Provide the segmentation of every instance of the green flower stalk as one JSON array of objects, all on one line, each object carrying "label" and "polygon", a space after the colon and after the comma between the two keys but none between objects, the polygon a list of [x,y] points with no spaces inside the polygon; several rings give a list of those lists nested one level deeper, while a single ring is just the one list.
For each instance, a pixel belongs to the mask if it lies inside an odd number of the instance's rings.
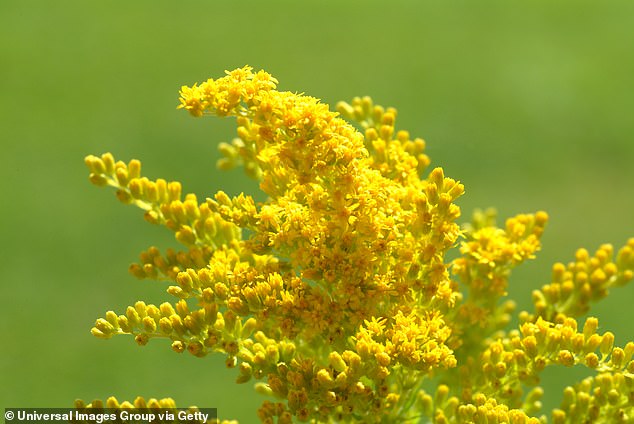
[{"label": "green flower stalk", "polygon": [[[551,414],[553,423],[603,423],[634,422],[634,342],[617,348],[612,332],[599,333],[596,317],[579,324],[576,320],[611,289],[632,279],[634,268],[634,238],[614,255],[612,246],[603,245],[592,258],[586,250],[578,250],[574,263],[554,265],[552,282],[533,293],[534,312],[520,312],[520,328],[508,328],[515,305],[505,297],[512,269],[536,254],[548,218],[546,212],[516,215],[497,228],[493,212],[477,212],[471,225],[459,226],[460,209],[454,201],[465,192],[462,184],[445,176],[441,168],[430,169],[424,141],[395,128],[396,110],[375,105],[369,97],[338,103],[336,113],[313,97],[277,90],[277,80],[267,73],[243,67],[221,78],[181,89],[180,108],[197,117],[212,115],[236,118],[238,136],[230,143],[220,143],[220,169],[243,166],[246,174],[258,181],[268,200],[260,203],[244,193],[233,198],[221,191],[203,200],[182,192],[180,183],[142,178],[140,161],[119,162],[110,153],[85,158],[93,184],[114,187],[119,201],[142,208],[146,221],[171,229],[183,250],[149,248],[129,270],[136,277],[166,281],[173,300],[156,306],[139,301],[119,314],[109,310],[94,326],[92,334],[105,339],[122,334],[132,335],[140,346],[156,338],[169,339],[173,351],[202,357],[216,352],[225,355],[227,367],[235,368],[237,383],[255,382],[256,391],[268,397],[256,414],[263,423],[540,423],[548,420],[540,411],[540,374],[546,366],[583,364],[596,372],[594,376],[566,389],[562,406]],[[456,260],[446,258],[451,248],[460,251]]]}]

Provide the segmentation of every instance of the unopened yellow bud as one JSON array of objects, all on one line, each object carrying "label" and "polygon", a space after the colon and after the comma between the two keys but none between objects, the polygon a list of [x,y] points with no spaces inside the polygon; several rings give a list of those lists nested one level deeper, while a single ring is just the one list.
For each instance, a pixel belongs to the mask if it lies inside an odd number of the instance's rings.
[{"label": "unopened yellow bud", "polygon": [[421,411],[427,416],[431,416],[433,409],[433,397],[426,393],[421,391],[418,395],[417,398],[417,402],[420,407]]},{"label": "unopened yellow bud", "polygon": [[188,272],[180,272],[177,276],[176,281],[184,291],[191,291],[194,287],[194,281],[192,277],[192,274]]},{"label": "unopened yellow bud", "polygon": [[579,262],[584,262],[588,261],[589,257],[589,252],[585,249],[581,248],[576,251],[575,257],[578,263]]},{"label": "unopened yellow bud", "polygon": [[168,302],[165,302],[161,304],[159,308],[160,312],[163,317],[168,317],[176,313],[172,305]]},{"label": "unopened yellow bud", "polygon": [[347,366],[345,362],[339,353],[335,351],[334,351],[329,354],[329,360],[330,366],[332,366],[335,370],[339,372],[343,372],[347,370]]},{"label": "unopened yellow bud", "polygon": [[132,329],[128,319],[127,317],[123,315],[119,315],[117,318],[117,322],[122,332],[126,333],[130,333]]},{"label": "unopened yellow bud", "polygon": [[156,203],[157,202],[159,197],[158,194],[158,189],[156,184],[154,181],[144,180],[144,193],[147,200],[152,203]]},{"label": "unopened yellow bud", "polygon": [[102,159],[92,155],[90,155],[85,158],[85,163],[88,167],[92,173],[98,174],[102,174],[106,173],[106,167]]},{"label": "unopened yellow bud", "polygon": [[233,206],[230,198],[224,191],[218,191],[215,196],[216,201],[221,205],[224,206],[229,207]]},{"label": "unopened yellow bud", "polygon": [[394,131],[394,127],[390,125],[382,125],[379,129],[379,133],[382,140],[388,141],[392,140],[392,138]]},{"label": "unopened yellow bud", "polygon": [[160,329],[163,334],[167,335],[171,334],[172,330],[171,320],[170,322],[169,318],[164,317],[159,320],[159,325]]},{"label": "unopened yellow bud", "polygon": [[[96,399],[92,401],[90,407],[98,409],[103,408],[104,405],[102,400],[98,399]],[[124,403],[125,405],[125,402]],[[123,404],[122,405],[123,407]]]},{"label": "unopened yellow bud", "polygon": [[383,366],[387,366],[390,364],[391,360],[390,356],[385,352],[379,352],[375,354],[375,357],[378,363]]},{"label": "unopened yellow bud", "polygon": [[625,354],[624,350],[618,347],[612,350],[611,355],[611,362],[613,366],[617,368],[617,369],[622,367],[625,363]]},{"label": "unopened yellow bud", "polygon": [[243,316],[249,314],[249,308],[248,304],[238,297],[232,297],[228,299],[227,305],[230,309],[239,315]]},{"label": "unopened yellow bud", "polygon": [[585,356],[585,364],[590,368],[594,369],[598,367],[599,365],[599,359],[597,355],[593,352],[589,353]]},{"label": "unopened yellow bud", "polygon": [[[123,167],[124,166],[120,166],[116,168],[114,172],[116,180],[119,185],[119,186],[124,187],[128,186],[130,180],[127,168]],[[130,196],[129,193],[128,196]]]},{"label": "unopened yellow bud", "polygon": [[259,382],[255,384],[255,391],[260,394],[267,396],[269,396],[273,395],[273,392],[268,384],[261,382]]},{"label": "unopened yellow bud", "polygon": [[192,221],[196,219],[200,216],[200,213],[199,208],[197,202],[196,202],[192,200],[186,200],[183,204],[187,217]]},{"label": "unopened yellow bud", "polygon": [[393,127],[395,123],[396,115],[396,110],[394,109],[388,109],[383,115],[381,119],[381,124]]},{"label": "unopened yellow bud", "polygon": [[565,424],[566,422],[566,414],[563,410],[559,409],[555,409],[552,414],[553,422],[553,424]]},{"label": "unopened yellow bud", "polygon": [[535,223],[539,226],[544,226],[547,222],[549,218],[547,212],[543,211],[538,211],[535,215]]},{"label": "unopened yellow bud", "polygon": [[281,358],[286,361],[290,361],[293,358],[295,354],[296,348],[295,344],[290,342],[283,341],[280,343],[281,349]]},{"label": "unopened yellow bud", "polygon": [[326,369],[322,369],[317,372],[317,379],[322,386],[328,388],[332,387],[334,382],[334,381],[330,373]]},{"label": "unopened yellow bud", "polygon": [[255,318],[251,317],[251,318],[247,319],[243,325],[242,328],[241,333],[241,337],[244,338],[248,338],[253,332],[256,329],[257,325],[257,321]]},{"label": "unopened yellow bud", "polygon": [[91,183],[97,186],[105,186],[109,183],[108,182],[107,178],[100,174],[92,173],[89,175],[89,179]]},{"label": "unopened yellow bud", "polygon": [[376,129],[372,127],[368,128],[367,128],[365,132],[365,137],[367,141],[371,143],[378,139],[379,137],[379,135]]},{"label": "unopened yellow bud", "polygon": [[128,172],[130,179],[139,178],[140,178],[141,172],[141,162],[138,160],[134,159],[129,162],[128,167]]},{"label": "unopened yellow bud", "polygon": [[341,388],[347,386],[348,382],[348,377],[346,373],[347,372],[341,372],[336,376],[335,380],[335,384],[336,386]]},{"label": "unopened yellow bud", "polygon": [[274,364],[278,363],[279,361],[280,356],[279,351],[277,347],[278,346],[273,344],[266,347],[266,356],[269,363]]},{"label": "unopened yellow bud", "polygon": [[589,339],[586,341],[584,350],[587,352],[592,352],[597,349],[602,342],[602,340],[603,340],[601,336],[595,333],[591,335]]},{"label": "unopened yellow bud", "polygon": [[585,322],[583,329],[583,333],[586,340],[587,340],[594,334],[595,334],[598,327],[598,319],[594,317],[588,317]]},{"label": "unopened yellow bud", "polygon": [[121,406],[116,398],[111,396],[112,397],[107,398],[106,401],[106,408],[115,409],[119,408]]},{"label": "unopened yellow bud", "polygon": [[609,332],[606,332],[602,337],[601,343],[600,346],[600,352],[604,355],[609,355],[613,348],[615,338],[613,333]]},{"label": "unopened yellow bud", "polygon": [[111,311],[107,311],[106,314],[106,320],[110,323],[114,330],[115,329],[119,327],[118,321],[118,318],[115,312]]},{"label": "unopened yellow bud", "polygon": [[437,387],[437,388],[435,396],[435,400],[434,402],[437,407],[444,404],[444,403],[448,397],[450,391],[448,386],[443,384],[442,384]]},{"label": "unopened yellow bud", "polygon": [[538,353],[537,348],[537,341],[535,337],[533,336],[528,336],[522,340],[522,344],[524,347],[527,354],[531,357],[535,357]]},{"label": "unopened yellow bud", "polygon": [[220,169],[222,171],[228,171],[236,167],[236,161],[228,158],[221,158],[216,161],[216,168]]},{"label": "unopened yellow bud", "polygon": [[161,222],[161,218],[159,214],[156,210],[149,210],[144,214],[144,218],[148,223],[156,225],[160,223]]},{"label": "unopened yellow bud", "polygon": [[608,393],[608,401],[611,405],[615,405],[620,401],[621,397],[620,393],[616,390],[615,389],[611,389]]},{"label": "unopened yellow bud", "polygon": [[354,119],[354,108],[348,103],[344,101],[341,101],[336,104],[336,110],[343,116],[348,119]]},{"label": "unopened yellow bud", "polygon": [[134,199],[132,197],[129,191],[121,189],[117,190],[115,194],[117,198],[121,203],[128,204],[132,203]]},{"label": "unopened yellow bud", "polygon": [[134,178],[136,179],[131,179],[128,184],[128,187],[130,191],[131,196],[136,199],[141,199],[143,195],[143,187],[142,181],[138,178]]},{"label": "unopened yellow bud", "polygon": [[175,236],[177,240],[181,243],[185,245],[190,246],[195,244],[196,237],[191,226],[183,225],[180,230],[176,232]]},{"label": "unopened yellow bud", "polygon": [[558,357],[558,362],[563,365],[569,367],[573,366],[575,364],[575,360],[574,356],[570,351],[566,350],[563,350],[559,352]]},{"label": "unopened yellow bud", "polygon": [[95,337],[104,339],[108,339],[112,337],[112,334],[108,333],[104,333],[104,332],[95,327],[94,326],[91,330],[91,334]]},{"label": "unopened yellow bud", "polygon": [[170,201],[180,201],[182,190],[181,184],[178,182],[169,182],[168,184],[167,182],[167,187],[168,197]]},{"label": "unopened yellow bud", "polygon": [[186,329],[180,316],[176,315],[171,315],[169,318],[173,330],[177,332],[177,334],[181,335],[185,334],[186,330]]},{"label": "unopened yellow bud", "polygon": [[143,320],[143,326],[146,332],[150,333],[154,333],[156,331],[157,327],[155,320],[149,317],[145,317]]},{"label": "unopened yellow bud", "polygon": [[141,319],[136,309],[131,306],[129,306],[126,310],[126,316],[128,321],[130,325],[134,326],[139,324],[141,320]]}]

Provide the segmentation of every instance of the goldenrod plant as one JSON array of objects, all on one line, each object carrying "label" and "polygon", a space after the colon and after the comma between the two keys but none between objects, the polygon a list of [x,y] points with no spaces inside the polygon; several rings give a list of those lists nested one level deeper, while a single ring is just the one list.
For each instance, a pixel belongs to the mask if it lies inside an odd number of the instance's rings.
[{"label": "goldenrod plant", "polygon": [[[554,264],[551,283],[533,292],[534,311],[519,312],[519,327],[509,329],[515,304],[506,298],[511,269],[536,255],[548,217],[545,212],[517,215],[498,228],[493,211],[477,212],[469,225],[459,226],[461,211],[454,201],[465,192],[462,184],[446,176],[441,168],[430,169],[424,141],[395,128],[396,110],[375,105],[368,96],[337,104],[337,113],[312,96],[277,90],[277,80],[264,71],[254,72],[249,66],[228,72],[226,76],[181,89],[179,107],[194,116],[234,117],[238,136],[230,143],[220,143],[220,169],[242,166],[268,198],[262,203],[245,194],[232,197],[221,190],[205,200],[182,192],[181,183],[142,177],[140,161],[120,162],[109,153],[85,158],[93,184],[114,187],[119,201],[142,208],[146,221],[167,227],[183,247],[178,250],[149,248],[129,270],[135,277],[165,281],[172,301],[156,305],[139,301],[120,314],[110,311],[97,320],[91,334],[104,340],[116,335],[131,335],[140,346],[154,339],[168,339],[173,351],[203,357],[213,353],[225,355],[227,368],[235,368],[237,384],[255,383],[255,391],[268,397],[256,413],[262,423],[545,423],[634,423],[634,342],[615,347],[612,332],[598,332],[598,319],[586,316],[592,303],[632,279],[634,271],[634,237],[615,253],[611,245],[602,245],[594,255],[581,248],[568,265]],[[571,367],[580,364],[594,370],[592,376],[565,389],[561,407],[549,414],[541,411],[540,373],[549,366]],[[114,397],[104,404],[120,407]],[[174,404],[169,398],[152,404]]]}]

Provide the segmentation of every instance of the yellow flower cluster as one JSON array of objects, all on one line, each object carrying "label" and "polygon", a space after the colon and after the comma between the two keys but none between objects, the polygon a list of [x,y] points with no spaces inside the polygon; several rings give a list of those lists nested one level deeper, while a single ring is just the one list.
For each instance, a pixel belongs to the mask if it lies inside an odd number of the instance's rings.
[{"label": "yellow flower cluster", "polygon": [[472,224],[465,226],[465,241],[461,242],[460,251],[462,256],[454,260],[452,270],[464,286],[465,300],[452,314],[453,336],[451,346],[456,349],[460,359],[467,359],[483,349],[488,337],[498,330],[505,328],[511,319],[510,314],[514,308],[514,303],[509,301],[498,308],[499,299],[505,296],[511,270],[523,261],[534,257],[534,253],[540,249],[540,238],[548,218],[546,212],[539,212],[535,214],[524,214],[508,219],[503,230],[495,225],[495,211],[489,210],[485,214],[477,210]]},{"label": "yellow flower cluster", "polygon": [[[128,333],[142,346],[154,338],[170,339],[172,350],[202,357],[215,352],[224,353],[227,367],[236,368],[238,384],[255,380],[256,391],[270,397],[256,413],[263,423],[324,422],[538,423],[540,388],[524,393],[523,386],[536,386],[544,366],[584,364],[601,374],[567,391],[565,404],[552,415],[556,423],[575,423],[588,417],[632,417],[633,343],[614,348],[612,333],[597,334],[598,321],[590,317],[579,334],[575,317],[586,312],[589,302],[603,297],[611,287],[624,284],[634,271],[634,240],[621,250],[613,264],[611,247],[603,246],[594,258],[580,250],[574,264],[555,266],[553,283],[534,293],[536,314],[522,313],[520,330],[507,330],[515,304],[503,301],[512,268],[535,255],[548,217],[543,211],[509,218],[504,228],[497,228],[493,212],[477,213],[472,224],[461,229],[456,222],[461,210],[454,204],[465,188],[438,168],[427,171],[431,159],[425,154],[425,141],[395,129],[396,110],[375,105],[368,97],[338,103],[336,113],[313,97],[277,90],[277,80],[267,73],[244,67],[194,86],[181,88],[180,107],[195,116],[212,115],[237,119],[237,138],[220,146],[222,170],[242,165],[249,176],[258,180],[268,199],[261,203],[246,195],[230,196],[221,191],[201,202],[193,194],[182,196],[180,183],[143,178],[139,161],[118,162],[109,154],[85,158],[94,185],[115,187],[118,200],[144,209],[146,221],[168,227],[185,250],[149,248],[129,270],[135,277],[165,280],[175,301],[154,305],[139,301],[120,314],[110,311],[97,321],[91,332],[100,339]],[[447,251],[459,246],[459,257],[449,261]],[[436,384],[434,397],[422,389]]]},{"label": "yellow flower cluster", "polygon": [[462,424],[480,424],[499,423],[522,424],[540,424],[539,418],[530,417],[521,409],[510,409],[507,405],[498,403],[495,399],[487,398],[484,394],[480,393],[473,397],[472,402],[463,402],[456,396],[450,396],[450,388],[446,385],[442,384],[437,387],[434,397],[421,391],[417,400],[423,413],[432,420],[433,424],[447,424],[451,423]]},{"label": "yellow flower cluster", "polygon": [[105,408],[110,409],[159,409],[163,408],[168,409],[173,409],[177,407],[173,399],[169,398],[158,399],[152,398],[147,400],[142,397],[138,397],[132,402],[126,401],[120,402],[114,397],[109,397],[105,402],[99,399],[96,399],[87,404],[81,400],[75,400],[75,407],[79,409],[101,409]]},{"label": "yellow flower cluster", "polygon": [[564,391],[564,398],[560,409],[556,409],[553,413],[553,424],[596,422],[608,422],[618,424],[632,423],[631,403],[632,383],[632,368],[628,374],[622,373],[601,373],[594,377],[588,377],[574,387],[567,387]]},{"label": "yellow flower cluster", "polygon": [[[220,420],[216,418],[211,418],[205,421],[204,418],[198,419],[199,416],[193,414],[200,411],[197,407],[183,408],[179,408],[178,410],[187,413],[180,418],[177,412],[177,407],[173,399],[169,398],[157,399],[153,398],[146,400],[142,397],[138,397],[132,402],[126,401],[120,402],[114,397],[109,397],[105,402],[100,399],[96,399],[87,404],[81,400],[75,400],[75,408],[84,414],[97,413],[106,410],[110,413],[117,411],[120,418],[111,420],[107,419],[103,421],[128,422],[135,422],[136,418],[141,417],[138,422],[166,423],[185,422],[189,424],[197,423],[214,424],[237,424],[237,421],[231,420]],[[122,418],[119,414],[124,411],[129,412],[128,416]],[[171,417],[165,413],[170,411],[172,412]],[[99,421],[98,419],[89,420],[93,422]],[[195,419],[188,419],[193,416]]]},{"label": "yellow flower cluster", "polygon": [[[493,341],[477,358],[470,358],[459,368],[464,382],[469,381],[463,394],[463,398],[471,399],[471,390],[475,389],[480,393],[491,396],[497,395],[504,399],[508,406],[521,406],[521,385],[535,386],[539,381],[539,374],[546,366],[557,364],[569,367],[578,364],[583,364],[592,369],[619,373],[630,368],[634,369],[634,363],[629,363],[634,352],[634,343],[630,342],[624,349],[614,347],[614,335],[610,332],[600,335],[596,333],[598,322],[595,318],[588,318],[581,333],[577,332],[577,321],[569,317],[561,324],[553,324],[539,318],[536,323],[524,323],[519,330],[510,331],[507,337]],[[477,373],[472,372],[473,367],[478,367],[481,372]]]},{"label": "yellow flower cluster", "polygon": [[524,315],[523,320],[534,320],[536,316],[551,320],[561,321],[562,317],[569,316],[577,317],[587,312],[590,306],[590,302],[599,300],[607,296],[610,288],[624,285],[634,277],[634,238],[631,238],[618,252],[615,262],[613,246],[608,244],[602,245],[592,257],[586,249],[579,249],[576,253],[574,262],[570,262],[567,266],[559,262],[553,266],[553,282],[543,286],[541,290],[534,291],[533,298],[535,309],[535,316]]}]

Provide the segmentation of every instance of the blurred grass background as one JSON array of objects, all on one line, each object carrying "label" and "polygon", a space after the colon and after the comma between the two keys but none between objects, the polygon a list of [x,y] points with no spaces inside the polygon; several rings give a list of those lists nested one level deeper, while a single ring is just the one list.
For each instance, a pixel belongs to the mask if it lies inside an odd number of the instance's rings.
[{"label": "blurred grass background", "polygon": [[[82,157],[110,151],[119,159],[142,158],[147,177],[181,180],[186,189],[204,197],[220,189],[235,194],[257,188],[238,171],[220,175],[214,168],[217,144],[234,136],[233,121],[207,118],[195,120],[176,108],[178,88],[247,64],[268,70],[281,81],[280,89],[309,93],[330,104],[359,95],[371,95],[377,103],[398,107],[400,127],[426,139],[433,164],[466,184],[467,194],[460,202],[466,219],[475,207],[497,206],[501,217],[544,209],[552,216],[540,256],[516,272],[509,293],[527,308],[531,290],[549,281],[551,263],[569,260],[579,245],[593,250],[605,241],[620,246],[634,233],[634,3],[625,1],[508,2],[504,1],[349,1],[264,2],[158,1],[111,2],[6,0],[0,3],[0,115],[2,135],[0,295],[2,299],[1,406],[69,406],[77,396],[87,400],[115,395],[120,399],[173,396],[180,405],[218,406],[222,417],[255,422],[255,409],[261,400],[248,385],[234,385],[234,372],[224,369],[222,357],[197,358],[172,353],[167,342],[156,341],[140,349],[130,338],[120,337],[104,343],[89,334],[93,321],[109,309],[120,311],[139,298],[159,302],[167,297],[161,284],[135,280],[126,269],[148,245],[175,246],[168,231],[144,223],[138,210],[119,205],[112,192],[89,185]],[[616,332],[618,344],[634,338],[632,312],[633,286],[620,289],[593,309],[603,328]],[[567,370],[553,369],[545,373],[546,407],[557,406]],[[584,370],[572,370],[577,378]]]}]

